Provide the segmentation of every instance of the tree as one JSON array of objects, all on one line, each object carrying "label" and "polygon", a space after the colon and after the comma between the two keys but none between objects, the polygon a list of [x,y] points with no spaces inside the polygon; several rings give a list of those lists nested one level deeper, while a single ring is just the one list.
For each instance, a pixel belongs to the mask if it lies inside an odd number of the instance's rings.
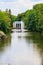
[{"label": "tree", "polygon": [[8,32],[10,29],[10,24],[11,20],[8,16],[6,12],[4,12],[0,11],[0,31],[1,29],[4,33],[8,33]]},{"label": "tree", "polygon": [[27,10],[28,11],[24,12],[24,16],[22,13],[23,17],[22,15],[22,20],[23,20],[27,28],[28,29],[32,31],[36,31],[43,32],[43,3],[39,3],[41,4],[37,4],[33,6],[33,9]]}]

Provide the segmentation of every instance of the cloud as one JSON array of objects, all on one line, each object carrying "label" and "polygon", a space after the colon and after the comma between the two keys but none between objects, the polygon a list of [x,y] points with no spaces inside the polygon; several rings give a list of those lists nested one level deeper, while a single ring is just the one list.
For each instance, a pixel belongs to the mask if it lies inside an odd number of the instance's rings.
[{"label": "cloud", "polygon": [[43,0],[32,0],[30,1],[36,2],[43,1]]},{"label": "cloud", "polygon": [[14,2],[18,0],[0,0],[0,2],[12,2],[13,1]]},{"label": "cloud", "polygon": [[34,5],[37,3],[39,3],[43,2],[42,0],[37,2],[36,1],[26,0],[15,0],[17,1],[13,0],[12,2],[0,2],[0,8],[1,10],[5,10],[6,8],[11,9],[13,14],[17,15],[19,13],[26,11],[27,9],[31,9],[33,6]]}]

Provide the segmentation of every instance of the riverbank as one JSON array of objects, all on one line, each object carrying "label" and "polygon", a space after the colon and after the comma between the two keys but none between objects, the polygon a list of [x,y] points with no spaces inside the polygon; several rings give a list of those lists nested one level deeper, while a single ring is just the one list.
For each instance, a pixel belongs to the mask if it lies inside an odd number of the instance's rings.
[{"label": "riverbank", "polygon": [[0,31],[0,39],[5,38],[7,38],[7,35],[2,31]]}]

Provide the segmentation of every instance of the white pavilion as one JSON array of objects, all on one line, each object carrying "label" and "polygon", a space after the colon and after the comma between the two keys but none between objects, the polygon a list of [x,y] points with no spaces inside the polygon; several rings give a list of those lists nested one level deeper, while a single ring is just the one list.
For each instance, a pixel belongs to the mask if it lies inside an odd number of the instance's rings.
[{"label": "white pavilion", "polygon": [[23,29],[24,27],[24,22],[22,21],[15,21],[13,24],[13,28],[18,29]]}]

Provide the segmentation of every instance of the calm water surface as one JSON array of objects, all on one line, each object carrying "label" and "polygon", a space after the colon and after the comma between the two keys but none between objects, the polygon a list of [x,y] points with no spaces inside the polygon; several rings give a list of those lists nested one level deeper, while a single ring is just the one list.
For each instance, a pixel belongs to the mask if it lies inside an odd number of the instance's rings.
[{"label": "calm water surface", "polygon": [[43,65],[43,39],[41,35],[42,34],[36,33],[34,33],[30,32],[32,33],[28,32],[22,32],[24,31],[20,32],[17,32],[17,30],[13,30],[13,33],[11,33],[11,37],[7,37],[9,38],[6,40],[0,40],[0,65],[10,65],[8,64],[13,65]]}]

